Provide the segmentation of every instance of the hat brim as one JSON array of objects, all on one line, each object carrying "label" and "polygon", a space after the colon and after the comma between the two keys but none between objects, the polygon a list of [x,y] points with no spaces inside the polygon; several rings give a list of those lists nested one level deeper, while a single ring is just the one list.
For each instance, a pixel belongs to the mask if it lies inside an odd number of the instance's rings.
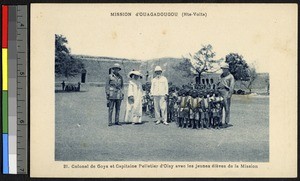
[{"label": "hat brim", "polygon": [[121,68],[119,67],[111,67],[111,69],[117,69],[121,70]]},{"label": "hat brim", "polygon": [[133,73],[128,75],[130,76],[129,77],[133,76],[131,75],[136,75],[142,78],[142,75],[138,75]]},{"label": "hat brim", "polygon": [[130,79],[132,75],[136,75],[140,77],[140,78],[144,78],[143,77],[141,73],[134,72],[130,72],[128,75],[128,76]]}]

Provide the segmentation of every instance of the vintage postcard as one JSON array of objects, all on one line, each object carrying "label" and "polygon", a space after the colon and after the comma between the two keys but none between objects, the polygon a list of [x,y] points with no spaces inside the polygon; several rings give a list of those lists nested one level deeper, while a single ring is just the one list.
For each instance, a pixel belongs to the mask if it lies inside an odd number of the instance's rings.
[{"label": "vintage postcard", "polygon": [[220,177],[297,177],[297,171],[297,4],[40,4],[31,4],[30,69],[31,78],[30,83],[31,152],[30,173],[32,177],[128,177],[132,178],[151,177],[179,177],[183,178]]}]

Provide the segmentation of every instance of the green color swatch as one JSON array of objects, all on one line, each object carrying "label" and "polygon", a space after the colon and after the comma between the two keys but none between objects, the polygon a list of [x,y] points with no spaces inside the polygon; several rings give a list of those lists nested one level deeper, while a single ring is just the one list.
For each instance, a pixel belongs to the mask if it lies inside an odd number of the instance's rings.
[{"label": "green color swatch", "polygon": [[3,134],[8,133],[8,91],[4,91],[3,89],[2,94],[2,130],[3,128],[2,132]]}]

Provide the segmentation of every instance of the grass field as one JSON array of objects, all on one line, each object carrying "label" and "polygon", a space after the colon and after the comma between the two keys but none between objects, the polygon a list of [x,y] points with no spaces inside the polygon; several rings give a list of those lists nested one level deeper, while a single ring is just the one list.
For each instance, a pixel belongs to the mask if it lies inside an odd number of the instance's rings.
[{"label": "grass field", "polygon": [[[229,161],[258,162],[269,162],[269,97],[265,96],[233,96],[231,110],[231,122],[232,126],[219,130],[207,130],[183,129],[179,128],[173,123],[167,126],[163,125],[155,125],[152,119],[147,116],[143,117],[144,124],[138,125],[107,126],[107,111],[105,94],[103,87],[89,87],[87,92],[59,93],[55,93],[55,114],[56,118],[55,123],[55,160],[70,161],[210,161],[225,162]],[[125,103],[123,100],[121,111],[121,121],[124,117]]]}]

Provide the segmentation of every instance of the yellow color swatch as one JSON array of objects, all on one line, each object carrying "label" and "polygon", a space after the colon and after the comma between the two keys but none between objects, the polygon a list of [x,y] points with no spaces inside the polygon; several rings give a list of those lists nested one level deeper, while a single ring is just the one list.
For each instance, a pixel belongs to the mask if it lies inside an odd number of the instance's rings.
[{"label": "yellow color swatch", "polygon": [[8,90],[8,58],[7,54],[8,52],[7,48],[2,48],[2,89],[4,90]]}]

